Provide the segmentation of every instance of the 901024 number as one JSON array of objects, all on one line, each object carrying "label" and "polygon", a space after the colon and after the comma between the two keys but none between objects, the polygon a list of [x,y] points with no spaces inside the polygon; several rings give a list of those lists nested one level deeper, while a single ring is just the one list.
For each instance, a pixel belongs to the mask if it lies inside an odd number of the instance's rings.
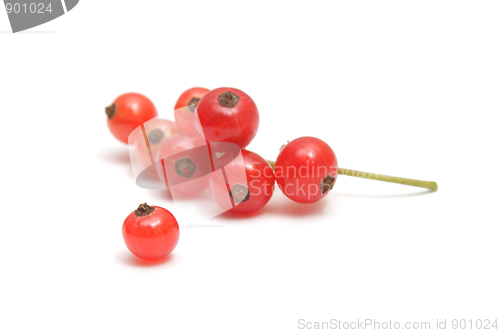
[{"label": "901024 number", "polygon": [[13,13],[17,13],[15,14],[21,13],[28,14],[26,13],[39,14],[48,13],[52,13],[51,3],[49,3],[46,7],[44,3],[37,3],[31,2],[33,3],[6,3],[5,6],[6,10],[8,14]]},{"label": "901024 number", "polygon": [[452,322],[452,329],[460,329],[462,330],[467,329],[474,330],[493,329],[498,330],[499,327],[496,319],[494,320],[485,319],[469,320],[462,319],[458,320],[459,319],[453,319]]}]

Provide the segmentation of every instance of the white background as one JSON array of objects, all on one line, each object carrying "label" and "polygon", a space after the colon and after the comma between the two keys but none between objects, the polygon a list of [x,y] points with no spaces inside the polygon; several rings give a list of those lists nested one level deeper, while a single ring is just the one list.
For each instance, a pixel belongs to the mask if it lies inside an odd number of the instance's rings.
[{"label": "white background", "polygon": [[[371,319],[402,322],[447,320],[450,329],[452,319],[499,319],[499,312],[499,173],[500,3],[496,1],[274,1],[82,1],[65,16],[23,33],[11,34],[6,12],[0,9],[0,94],[2,158],[0,256],[0,332],[298,332],[298,320],[314,321]],[[439,182],[439,191],[433,194],[421,189],[341,176],[329,197],[313,205],[294,204],[279,192],[261,212],[245,219],[224,215],[211,221],[224,227],[182,228],[179,245],[167,261],[150,266],[132,257],[123,243],[120,227],[125,217],[141,203],[166,205],[162,192],[137,188],[132,177],[126,147],[109,134],[103,109],[119,94],[130,91],[142,92],[154,101],[162,117],[172,119],[175,101],[182,91],[193,86],[238,88],[248,93],[258,104],[261,120],[258,135],[248,148],[272,160],[284,142],[305,135],[317,136],[332,145],[342,167]]]}]

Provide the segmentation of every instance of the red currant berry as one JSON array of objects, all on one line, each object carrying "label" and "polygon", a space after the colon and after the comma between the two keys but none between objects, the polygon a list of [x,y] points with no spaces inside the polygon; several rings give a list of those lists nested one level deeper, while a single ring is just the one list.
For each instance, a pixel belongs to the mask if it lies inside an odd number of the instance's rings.
[{"label": "red currant berry", "polygon": [[197,114],[206,140],[210,142],[231,142],[236,144],[244,149],[250,143],[257,133],[259,122],[259,114],[255,103],[247,94],[240,90],[233,88],[217,88],[206,93],[200,101],[196,109]]},{"label": "red currant berry", "polygon": [[182,93],[178,99],[175,106],[175,109],[179,109],[185,107],[189,105],[194,105],[196,106],[200,100],[209,90],[209,89],[199,87],[195,87],[187,90]]},{"label": "red currant berry", "polygon": [[106,113],[108,117],[107,123],[111,132],[117,139],[126,144],[129,143],[128,139],[133,130],[147,121],[157,116],[157,112],[155,107],[151,101],[146,97],[140,94],[134,93],[127,93],[116,98],[112,105],[106,108]]},{"label": "red currant berry", "polygon": [[140,258],[148,260],[155,260],[163,258],[169,255],[177,245],[179,237],[179,226],[174,216],[167,210],[161,207],[155,206],[149,206],[145,203],[138,206],[138,209],[131,213],[125,220],[122,227],[122,234],[127,248],[135,255]]},{"label": "red currant berry", "polygon": [[173,194],[179,194],[183,196],[193,196],[202,192],[208,188],[209,175],[212,171],[212,168],[206,143],[202,138],[195,134],[182,134],[178,133],[165,141],[158,151],[158,155],[156,159],[159,163],[156,163],[158,176],[164,181],[166,176],[167,185]]},{"label": "red currant berry", "polygon": [[[135,140],[134,146],[136,150],[136,154],[139,161],[144,167],[149,167],[152,163],[151,158],[147,144],[149,144],[153,158],[157,156],[159,150],[163,143],[177,132],[176,124],[171,121],[162,119],[154,118],[144,124],[147,141],[144,139]],[[144,137],[143,131],[137,131],[137,135]]]},{"label": "red currant berry", "polygon": [[[233,159],[232,154],[224,154],[213,164],[216,170],[224,168],[226,176],[224,177],[216,172],[211,175],[209,189],[212,197],[217,204],[225,210],[229,210],[235,213],[248,213],[256,211],[265,206],[272,196],[275,184],[275,179],[273,170],[267,161],[257,154],[246,150],[241,150],[242,158]],[[245,173],[237,172],[232,172],[232,170],[245,170]],[[224,178],[227,178],[228,184],[226,182]]]},{"label": "red currant berry", "polygon": [[338,171],[338,162],[335,154],[328,144],[319,139],[312,137],[301,137],[290,142],[282,149],[275,163],[275,172],[276,180],[280,189],[288,198],[301,203],[310,203],[318,201],[327,195],[333,187],[337,177]]}]

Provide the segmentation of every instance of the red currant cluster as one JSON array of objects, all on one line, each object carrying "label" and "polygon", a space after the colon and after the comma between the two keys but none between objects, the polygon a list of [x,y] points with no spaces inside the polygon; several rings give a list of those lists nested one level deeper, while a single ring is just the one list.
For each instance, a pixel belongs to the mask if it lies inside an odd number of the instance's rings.
[{"label": "red currant cluster", "polygon": [[[259,113],[255,102],[243,91],[233,88],[219,88],[212,90],[201,88],[191,88],[183,93],[177,101],[174,112],[175,122],[157,118],[157,112],[152,102],[143,95],[132,93],[121,95],[106,110],[109,129],[116,138],[124,143],[136,145],[137,160],[146,167],[155,164],[155,172],[158,178],[163,180],[172,193],[194,196],[208,189],[214,201],[225,210],[240,214],[251,213],[264,207],[271,198],[276,182],[280,189],[288,198],[301,203],[313,203],[325,197],[332,189],[339,174],[380,180],[438,190],[435,183],[374,174],[339,168],[336,155],[329,145],[315,137],[303,137],[296,139],[283,146],[275,162],[266,160],[256,153],[246,149],[257,133],[259,122]],[[166,214],[161,208],[143,204],[129,216],[135,228],[124,225],[124,235],[138,228],[139,221],[145,221],[155,215],[162,216]],[[128,248],[139,256],[148,258],[132,245]],[[161,248],[170,253],[169,246]],[[139,244],[136,239],[132,244]]]}]

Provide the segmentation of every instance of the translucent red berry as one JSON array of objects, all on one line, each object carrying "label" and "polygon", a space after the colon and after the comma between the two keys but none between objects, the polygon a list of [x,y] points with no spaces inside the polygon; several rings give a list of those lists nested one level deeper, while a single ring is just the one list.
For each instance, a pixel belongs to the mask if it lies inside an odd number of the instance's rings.
[{"label": "translucent red berry", "polygon": [[[210,180],[209,190],[212,197],[219,206],[235,213],[248,213],[256,211],[265,206],[272,196],[275,184],[275,179],[273,171],[271,167],[267,161],[257,154],[246,150],[241,150],[243,159],[235,159],[229,154],[225,154],[214,162],[214,166],[216,170],[223,168],[225,169],[225,177],[221,177],[216,173],[213,174]],[[232,170],[245,170],[245,173],[235,172]]]},{"label": "translucent red berry", "polygon": [[147,121],[157,116],[157,112],[155,107],[151,101],[146,97],[137,93],[127,93],[118,97],[110,106],[106,108],[106,114],[108,118],[107,123],[112,134],[120,141],[127,144],[129,143],[129,136],[133,130]]},{"label": "translucent red berry", "polygon": [[160,148],[156,160],[157,173],[161,180],[166,181],[170,190],[174,194],[180,194],[184,196],[192,196],[205,191],[208,187],[209,176],[212,171],[211,163],[206,143],[201,137],[196,134],[181,134],[179,133],[166,140]]},{"label": "translucent red berry", "polygon": [[197,114],[206,140],[210,142],[230,142],[244,148],[252,141],[257,132],[259,123],[259,114],[255,103],[248,95],[239,89],[231,88],[217,88],[206,93],[200,101],[196,109]]},{"label": "translucent red berry", "polygon": [[[156,157],[160,148],[164,142],[178,132],[176,126],[172,121],[155,118],[144,124],[146,139],[144,139],[144,134],[143,130],[134,132],[138,135],[142,137],[140,140],[135,140],[134,146],[135,148],[135,152],[140,163],[145,167],[151,166],[154,162],[151,157]],[[149,149],[147,148],[149,143]]]},{"label": "translucent red berry", "polygon": [[178,243],[179,235],[179,226],[174,216],[167,210],[161,207],[155,206],[149,206],[146,203],[139,205],[138,209],[128,215],[123,224],[122,229],[122,233],[124,241],[128,249],[135,255],[140,258],[148,260],[155,260],[164,258],[172,252]]},{"label": "translucent red berry", "polygon": [[337,178],[338,172],[338,162],[335,154],[328,144],[321,140],[313,137],[301,137],[290,142],[282,149],[275,163],[275,175],[278,186],[283,193],[289,198],[295,201],[303,203],[310,203],[318,201],[327,195],[333,187]]}]

